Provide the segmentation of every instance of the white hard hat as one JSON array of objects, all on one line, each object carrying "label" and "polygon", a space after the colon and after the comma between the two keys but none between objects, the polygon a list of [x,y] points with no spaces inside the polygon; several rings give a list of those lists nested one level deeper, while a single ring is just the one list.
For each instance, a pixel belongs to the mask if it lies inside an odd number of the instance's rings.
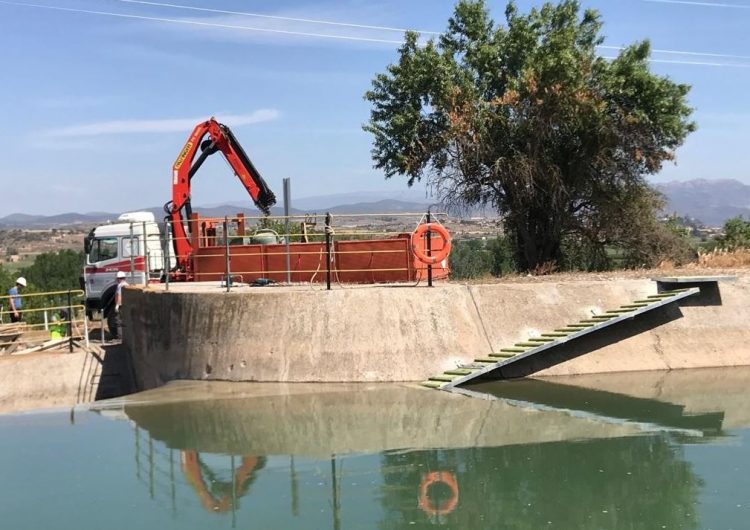
[{"label": "white hard hat", "polygon": [[116,275],[117,280],[118,279],[122,279],[126,278],[126,273],[122,271],[118,271]]},{"label": "white hard hat", "polygon": [[16,281],[16,284],[23,286],[21,287],[25,287],[27,286],[27,282],[25,278],[23,277],[18,277]]}]

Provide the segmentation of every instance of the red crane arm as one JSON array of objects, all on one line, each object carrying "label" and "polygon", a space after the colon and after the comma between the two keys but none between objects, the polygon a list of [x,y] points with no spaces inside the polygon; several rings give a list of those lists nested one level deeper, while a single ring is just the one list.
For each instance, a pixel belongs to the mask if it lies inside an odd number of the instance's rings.
[{"label": "red crane arm", "polygon": [[[165,210],[169,216],[173,232],[174,247],[178,271],[190,272],[190,257],[193,251],[185,221],[192,215],[191,198],[191,180],[206,158],[217,151],[221,152],[259,209],[267,214],[276,201],[275,196],[227,126],[219,123],[212,118],[197,125],[194,129],[173,165],[172,186],[172,201],[165,205]],[[194,162],[199,147],[202,152]]]}]

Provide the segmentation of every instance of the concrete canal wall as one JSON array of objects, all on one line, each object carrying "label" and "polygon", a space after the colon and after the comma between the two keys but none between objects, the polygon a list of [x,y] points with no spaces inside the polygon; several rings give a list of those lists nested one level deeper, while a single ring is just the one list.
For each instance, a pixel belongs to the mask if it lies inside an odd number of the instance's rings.
[{"label": "concrete canal wall", "polygon": [[[531,280],[527,283],[505,283],[489,285],[441,284],[432,289],[424,287],[376,286],[340,288],[329,292],[307,287],[236,288],[229,294],[215,284],[187,284],[126,290],[124,303],[125,343],[130,348],[140,389],[153,388],[173,379],[309,382],[417,381],[528,338],[657,292],[656,283],[648,279],[573,280],[554,283]],[[613,326],[609,330],[571,341],[537,359],[516,366],[502,375],[513,377],[534,373],[552,375],[750,365],[750,277],[740,276],[736,281],[705,285],[701,294]]]}]

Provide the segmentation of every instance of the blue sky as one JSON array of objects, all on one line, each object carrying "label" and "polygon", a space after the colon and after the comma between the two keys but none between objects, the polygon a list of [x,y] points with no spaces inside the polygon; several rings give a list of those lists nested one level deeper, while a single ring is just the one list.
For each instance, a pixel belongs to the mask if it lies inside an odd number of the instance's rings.
[{"label": "blue sky", "polygon": [[[0,5],[0,43],[5,58],[0,91],[0,113],[5,124],[1,131],[0,216],[16,212],[51,214],[69,211],[119,211],[161,204],[170,198],[170,167],[195,123],[214,115],[228,123],[270,185],[280,197],[282,177],[292,177],[293,195],[299,197],[367,190],[406,190],[405,180],[387,180],[371,166],[370,137],[360,129],[370,110],[363,97],[373,76],[394,60],[401,32],[299,20],[289,18],[441,32],[455,3],[441,0],[351,0],[341,1],[173,0],[146,2],[119,0],[28,0],[1,0]],[[683,1],[677,0],[584,0],[582,5],[602,11],[608,45],[618,46],[648,37],[655,49],[686,53],[654,53],[653,71],[693,85],[690,97],[699,129],[678,152],[677,164],[666,167],[653,181],[734,178],[749,184],[748,154],[750,137],[750,0]],[[209,160],[194,182],[193,195],[196,204],[245,201],[244,191],[218,155]],[[496,18],[501,19],[505,2],[490,2]],[[520,10],[542,2],[517,0]],[[235,14],[195,10],[186,7],[231,11]],[[263,14],[281,18],[261,18],[237,13]],[[424,197],[424,189],[403,196]],[[617,52],[602,48],[604,56]]]}]

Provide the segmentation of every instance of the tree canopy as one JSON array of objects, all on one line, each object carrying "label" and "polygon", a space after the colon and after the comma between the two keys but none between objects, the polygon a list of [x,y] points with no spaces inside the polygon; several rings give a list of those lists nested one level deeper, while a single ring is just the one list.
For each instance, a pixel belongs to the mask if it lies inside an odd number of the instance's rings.
[{"label": "tree canopy", "polygon": [[686,99],[690,87],[651,73],[649,68],[650,44],[645,40],[622,49],[612,60],[599,55],[597,48],[603,43],[601,18],[595,10],[582,11],[578,1],[566,0],[521,14],[512,1],[506,8],[504,26],[493,21],[483,0],[460,0],[444,34],[422,45],[416,32],[408,32],[397,61],[376,77],[365,97],[372,105],[370,120],[364,129],[374,135],[373,160],[387,177],[404,176],[410,185],[425,178],[446,202],[456,205],[492,204],[503,218],[505,229],[516,241],[516,261],[522,270],[564,260],[565,240],[602,251],[608,245],[637,245],[660,228],[654,219],[662,198],[646,183],[646,175],[656,173],[695,128]]}]

